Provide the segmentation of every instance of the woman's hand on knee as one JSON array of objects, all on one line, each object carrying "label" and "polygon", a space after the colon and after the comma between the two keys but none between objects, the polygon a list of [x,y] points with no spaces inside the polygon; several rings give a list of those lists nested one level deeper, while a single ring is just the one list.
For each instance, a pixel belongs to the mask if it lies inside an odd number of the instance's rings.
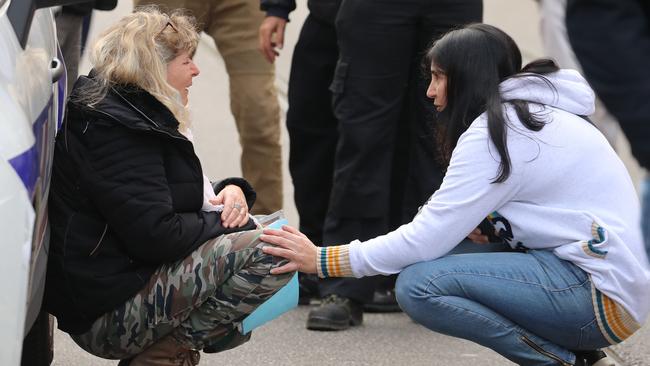
[{"label": "woman's hand on knee", "polygon": [[241,188],[235,185],[226,185],[217,195],[216,199],[210,200],[210,203],[216,205],[223,204],[224,206],[221,216],[222,226],[226,228],[235,227],[243,227],[248,221],[248,208],[245,196]]},{"label": "woman's hand on knee", "polygon": [[281,230],[269,229],[265,229],[261,238],[262,241],[275,246],[267,246],[262,249],[265,253],[275,256],[284,258],[289,260],[289,263],[277,268],[271,270],[271,274],[280,274],[294,271],[298,271],[306,273],[317,273],[316,260],[318,249],[305,235],[296,229],[290,226],[284,225]]}]

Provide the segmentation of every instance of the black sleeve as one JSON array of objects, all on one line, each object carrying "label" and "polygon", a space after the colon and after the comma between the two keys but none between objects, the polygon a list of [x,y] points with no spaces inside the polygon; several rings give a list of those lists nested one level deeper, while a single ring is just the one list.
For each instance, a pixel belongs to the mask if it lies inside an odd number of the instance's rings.
[{"label": "black sleeve", "polygon": [[86,16],[92,13],[94,2],[93,4],[93,0],[88,2],[84,2],[72,5],[66,5],[62,7],[62,12],[68,14],[74,14],[80,16]]},{"label": "black sleeve", "polygon": [[248,181],[243,178],[236,177],[232,177],[223,180],[219,182],[213,182],[212,184],[215,194],[217,194],[224,188],[228,185],[235,185],[242,189],[246,199],[249,210],[253,207],[254,203],[256,200],[256,193],[253,188]]},{"label": "black sleeve", "polygon": [[115,9],[117,5],[117,0],[95,0],[94,3],[94,8],[98,10],[109,11]]},{"label": "black sleeve", "polygon": [[611,114],[617,119],[630,143],[632,152],[635,157],[644,168],[650,168],[650,103],[650,68],[647,63],[650,58],[650,1],[644,0],[629,1],[611,0],[568,0],[566,12],[566,25],[569,38],[572,47],[587,79]]},{"label": "black sleeve", "polygon": [[63,6],[63,11],[67,13],[71,13],[76,14],[82,16],[86,16],[91,14],[93,9],[108,11],[113,10],[117,4],[117,0],[96,0],[94,1],[88,1],[73,5],[69,5]]},{"label": "black sleeve", "polygon": [[88,128],[92,143],[86,142],[81,181],[81,188],[107,221],[110,228],[125,244],[125,250],[129,256],[142,262],[158,264],[178,260],[184,257],[207,240],[222,234],[252,228],[251,223],[244,228],[225,229],[221,225],[220,215],[213,212],[174,212],[173,205],[165,171],[163,149],[161,138],[150,133],[139,133],[124,127],[100,127]]},{"label": "black sleeve", "polygon": [[268,16],[274,16],[282,18],[288,20],[289,13],[296,9],[296,5],[295,0],[260,0],[260,9],[266,12]]}]

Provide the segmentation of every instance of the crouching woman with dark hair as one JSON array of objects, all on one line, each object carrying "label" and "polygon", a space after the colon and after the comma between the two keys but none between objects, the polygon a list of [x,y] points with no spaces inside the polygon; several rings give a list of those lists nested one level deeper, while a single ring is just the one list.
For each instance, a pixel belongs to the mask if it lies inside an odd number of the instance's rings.
[{"label": "crouching woman with dark hair", "polygon": [[189,366],[199,364],[199,351],[218,352],[244,343],[250,337],[239,332],[239,323],[258,306],[285,285],[291,276],[269,274],[280,260],[262,252],[261,232],[248,212],[255,199],[253,188],[242,178],[228,178],[212,186],[203,174],[200,162],[194,151],[187,110],[188,90],[199,70],[192,60],[199,38],[192,18],[179,14],[166,15],[151,7],[126,16],[100,36],[92,50],[93,72],[77,81],[68,105],[66,122],[56,139],[49,211],[52,229],[45,299],[46,310],[57,317],[59,328],[69,333],[82,348],[99,357],[122,360],[121,365]]},{"label": "crouching woman with dark hair", "polygon": [[[263,250],[292,261],[272,273],[296,270],[317,273],[322,277],[353,276],[400,273],[396,286],[399,304],[415,321],[434,331],[480,343],[521,365],[609,365],[610,361],[600,349],[623,341],[643,325],[650,310],[650,272],[639,228],[639,204],[632,182],[619,158],[602,135],[585,117],[594,111],[594,92],[576,71],[559,69],[551,60],[539,60],[521,68],[521,53],[512,39],[499,29],[479,23],[446,34],[427,52],[432,79],[427,93],[439,112],[438,143],[449,167],[441,187],[425,204],[413,221],[388,234],[364,242],[354,241],[346,245],[318,248],[294,228],[284,226],[283,230],[266,230],[262,240],[279,246]],[[488,233],[477,228],[486,218],[495,234],[513,249],[507,252],[446,255],[467,236],[477,243],[488,243]]]}]

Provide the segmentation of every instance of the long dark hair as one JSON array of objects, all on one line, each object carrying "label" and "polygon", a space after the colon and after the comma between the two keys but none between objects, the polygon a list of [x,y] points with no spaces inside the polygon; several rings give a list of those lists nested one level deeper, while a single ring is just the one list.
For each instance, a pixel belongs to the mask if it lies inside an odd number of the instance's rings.
[{"label": "long dark hair", "polygon": [[555,62],[549,59],[541,59],[530,63],[522,68],[521,52],[512,38],[498,28],[486,24],[476,23],[451,31],[436,41],[426,54],[425,62],[429,68],[433,64],[447,76],[447,105],[438,115],[435,131],[437,146],[443,163],[447,165],[460,136],[481,113],[486,112],[489,135],[500,156],[500,166],[493,183],[504,182],[511,174],[511,162],[507,147],[507,124],[502,107],[502,103],[510,103],[524,126],[533,131],[540,131],[545,124],[543,117],[530,112],[528,102],[523,100],[503,100],[499,90],[499,84],[510,77],[535,76],[541,78],[553,89],[552,85],[543,75],[560,70]]}]

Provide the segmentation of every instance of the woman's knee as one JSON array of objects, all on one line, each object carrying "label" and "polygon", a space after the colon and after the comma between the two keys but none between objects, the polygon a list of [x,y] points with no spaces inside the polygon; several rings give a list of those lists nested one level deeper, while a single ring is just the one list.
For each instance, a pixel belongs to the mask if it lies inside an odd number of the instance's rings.
[{"label": "woman's knee", "polygon": [[426,267],[423,263],[418,263],[405,268],[398,276],[395,287],[397,301],[402,310],[410,316],[416,312],[422,302],[426,300],[427,280],[428,276],[424,271]]},{"label": "woman's knee", "polygon": [[434,318],[444,313],[445,311],[444,301],[439,301],[448,296],[454,296],[457,292],[456,287],[458,282],[445,258],[432,261],[417,263],[405,268],[399,275],[397,279],[395,288],[397,301],[404,312],[417,322],[425,321],[429,322]]}]

